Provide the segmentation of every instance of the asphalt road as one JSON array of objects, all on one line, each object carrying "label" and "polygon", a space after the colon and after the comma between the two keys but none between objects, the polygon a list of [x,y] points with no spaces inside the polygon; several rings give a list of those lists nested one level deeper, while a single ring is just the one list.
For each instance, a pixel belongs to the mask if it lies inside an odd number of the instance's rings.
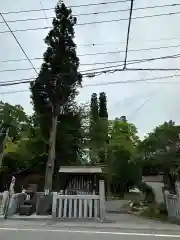
[{"label": "asphalt road", "polygon": [[173,238],[173,235],[168,235],[158,234],[154,235],[149,233],[149,234],[138,233],[134,233],[112,232],[106,232],[80,231],[82,230],[76,231],[76,232],[72,230],[56,231],[49,230],[49,231],[40,230],[36,231],[29,230],[2,230],[1,228],[0,233],[0,239],[7,240],[24,240],[22,239],[30,240],[34,239],[35,240],[50,240],[48,239],[55,240],[60,240],[58,239],[68,240],[72,239],[77,240],[81,239],[86,240],[98,240],[110,240],[108,239],[115,240],[163,240],[167,238],[174,240],[178,238],[180,238],[180,235],[175,235]]},{"label": "asphalt road", "polygon": [[180,232],[168,231],[170,232],[163,231],[154,233],[151,231],[145,231],[141,230],[137,231],[130,231],[118,229],[111,229],[101,228],[96,229],[90,228],[61,228],[50,226],[43,226],[36,224],[38,225],[25,225],[27,226],[12,224],[14,225],[6,225],[0,224],[0,239],[7,240],[24,240],[22,239],[29,240],[60,240],[58,239],[69,240],[71,239],[76,240],[110,240],[108,239],[115,240],[159,240],[172,239],[170,240],[180,239]]}]

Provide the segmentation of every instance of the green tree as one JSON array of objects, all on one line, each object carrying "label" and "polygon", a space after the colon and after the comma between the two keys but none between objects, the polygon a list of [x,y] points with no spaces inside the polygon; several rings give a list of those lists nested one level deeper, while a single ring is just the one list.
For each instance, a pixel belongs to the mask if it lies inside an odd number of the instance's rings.
[{"label": "green tree", "polygon": [[[62,113],[70,108],[71,104],[75,97],[77,93],[77,87],[81,85],[82,76],[78,71],[79,64],[79,60],[76,54],[76,46],[73,40],[74,36],[74,26],[76,23],[76,18],[72,16],[72,12],[71,9],[66,8],[65,4],[60,1],[55,8],[55,12],[56,16],[53,20],[53,29],[49,33],[45,39],[45,43],[47,44],[47,49],[44,55],[44,61],[41,68],[38,78],[31,85],[32,94],[32,98],[35,110],[41,120],[41,126],[45,126],[45,136],[47,132],[47,125],[50,129],[52,116],[55,112]],[[43,125],[45,119],[47,124],[44,124]]]},{"label": "green tree", "polygon": [[89,119],[90,117],[89,126],[89,141],[90,157],[92,164],[95,164],[97,160],[97,133],[96,135],[97,128],[97,124],[99,117],[99,112],[98,114],[99,109],[98,102],[97,94],[95,93],[93,93],[91,97],[90,108]]},{"label": "green tree", "polygon": [[101,135],[101,138],[99,142],[99,152],[98,154],[99,160],[103,165],[105,161],[106,156],[107,158],[107,153],[108,135],[108,118],[107,101],[106,94],[103,92],[102,91],[99,95],[99,116],[98,125],[99,127],[97,131],[99,132],[99,135]]},{"label": "green tree", "polygon": [[8,103],[5,103],[1,101],[0,104],[0,122],[4,124],[3,125],[2,127],[9,128],[9,132],[8,134],[13,140],[18,139],[20,138],[20,134],[21,132],[28,120],[28,118],[23,108],[19,105],[14,105],[14,106]]},{"label": "green tree", "polygon": [[104,92],[101,92],[99,96],[99,117],[104,118],[108,118],[107,104],[107,100],[106,95]]},{"label": "green tree", "polygon": [[176,123],[172,121],[170,121],[158,126],[139,144],[138,149],[139,154],[143,161],[143,166],[144,174],[153,174],[164,173],[164,184],[170,188],[174,189],[174,182],[177,178],[179,174],[180,164],[180,159],[179,152],[177,148],[177,144],[179,140],[180,126],[174,124]]},{"label": "green tree", "polygon": [[99,115],[98,113],[99,109],[98,102],[97,94],[95,93],[93,93],[91,97],[90,108],[90,117],[91,123],[92,125],[96,123],[98,119]]},{"label": "green tree", "polygon": [[109,121],[109,136],[108,153],[106,161],[107,170],[108,174],[107,176],[109,181],[112,185],[117,187],[112,191],[118,192],[122,194],[141,180],[141,166],[133,157],[135,153],[137,144],[139,141],[137,134],[137,130],[135,126],[127,121],[122,121],[122,119],[117,118],[114,120]]},{"label": "green tree", "polygon": [[83,115],[82,111],[80,107],[75,108],[70,111],[69,109],[65,114],[60,115],[61,122],[58,124],[57,131],[57,137],[56,152],[57,156],[56,161],[56,170],[59,170],[60,166],[65,165],[74,165],[81,164],[81,157],[83,149],[84,144],[84,130],[82,126],[83,116]]},{"label": "green tree", "polygon": [[[54,137],[57,129],[57,136],[62,131],[64,126],[61,122],[63,122],[62,117],[66,118],[66,115],[72,116],[74,114],[68,114],[72,112],[75,97],[78,93],[77,88],[81,85],[82,77],[78,70],[79,64],[79,60],[76,54],[76,46],[73,40],[74,38],[74,27],[76,23],[76,18],[72,16],[72,11],[66,7],[62,1],[59,1],[55,9],[55,16],[52,23],[53,27],[45,39],[45,43],[47,44],[47,49],[44,55],[44,61],[41,67],[41,69],[36,81],[31,84],[32,98],[35,111],[38,116],[43,134],[46,139],[50,138],[51,142]],[[54,171],[53,160],[51,170],[52,174]],[[72,117],[70,121],[73,125],[73,121]],[[72,134],[76,134],[75,130]]]},{"label": "green tree", "polygon": [[17,105],[14,106],[8,103],[5,103],[1,101],[0,104],[0,123],[1,121],[0,128],[0,150],[1,156],[0,163],[0,167],[2,167],[3,155],[4,150],[7,140],[11,142],[12,141],[16,141],[20,140],[21,136],[21,133],[23,130],[28,121],[28,118],[24,110],[21,106]]},{"label": "green tree", "polygon": [[37,162],[38,157],[44,154],[45,152],[46,143],[42,135],[41,136],[40,128],[32,124],[32,121],[29,121],[26,126],[26,129],[25,127],[21,130],[19,139],[14,140],[10,137],[7,138],[6,144],[4,152],[3,163],[3,167],[4,167],[8,168],[10,173],[19,171],[26,168],[31,167]]},{"label": "green tree", "polygon": [[91,160],[93,164],[102,163],[104,163],[106,155],[107,148],[108,132],[108,121],[107,102],[106,95],[103,91],[99,96],[99,100],[98,102],[97,94],[93,93],[91,97],[90,112],[90,139],[89,143],[91,156]]}]

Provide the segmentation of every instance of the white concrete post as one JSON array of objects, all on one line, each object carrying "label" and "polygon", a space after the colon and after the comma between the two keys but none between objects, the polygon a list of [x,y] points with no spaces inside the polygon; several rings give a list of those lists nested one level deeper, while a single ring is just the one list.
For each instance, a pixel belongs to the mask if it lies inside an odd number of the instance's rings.
[{"label": "white concrete post", "polygon": [[176,193],[178,198],[180,198],[180,181],[176,181],[175,184]]},{"label": "white concrete post", "polygon": [[57,215],[57,201],[58,193],[57,192],[53,192],[53,196],[52,209],[52,218],[55,219],[56,219]]},{"label": "white concrete post", "polygon": [[165,201],[166,207],[168,214],[169,217],[169,203],[168,198],[169,192],[170,191],[166,190],[164,192]]},{"label": "white concrete post", "polygon": [[102,221],[105,219],[105,211],[106,213],[105,204],[105,187],[104,180],[100,180],[99,183],[99,188],[100,202],[100,217]]}]

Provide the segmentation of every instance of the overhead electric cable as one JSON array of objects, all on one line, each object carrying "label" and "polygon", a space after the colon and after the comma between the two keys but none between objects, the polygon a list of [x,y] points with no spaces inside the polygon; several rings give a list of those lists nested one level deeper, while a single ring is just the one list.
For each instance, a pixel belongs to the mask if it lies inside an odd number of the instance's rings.
[{"label": "overhead electric cable", "polygon": [[[159,57],[143,59],[129,60],[127,63],[127,65],[137,64],[140,63],[153,61],[157,60],[161,60],[175,58],[179,58],[180,56],[180,54],[176,54],[172,55],[162,56]],[[114,61],[98,62],[81,64],[81,66],[85,66],[102,65],[109,64],[120,63],[124,63],[123,59],[122,61]],[[89,69],[81,71],[82,73],[86,73],[87,72],[91,73],[90,71],[102,70],[106,70],[107,68],[111,68],[110,71],[115,69],[111,69],[114,67],[117,67],[124,66],[124,64],[121,65],[117,64],[119,65],[111,66],[105,66],[105,67]],[[18,69],[4,69],[0,70],[0,74],[2,72],[7,72],[22,71],[26,71],[34,69],[32,68],[22,68]],[[170,70],[179,70],[179,68],[167,68],[168,72]],[[41,68],[35,68],[39,70]],[[132,69],[126,69],[129,70],[134,70]],[[123,70],[122,68],[121,70]],[[156,70],[155,68],[154,70]],[[164,70],[166,70],[165,68]]]},{"label": "overhead electric cable", "polygon": [[47,22],[48,25],[49,23],[48,18],[45,11],[41,0],[40,0],[40,4],[43,12],[46,20]]},{"label": "overhead electric cable", "polygon": [[131,23],[132,16],[133,6],[134,0],[131,0],[131,3],[129,17],[128,28],[127,32],[126,47],[125,53],[124,66],[123,68],[126,69],[127,56],[128,52],[129,40],[130,33]]},{"label": "overhead electric cable", "polygon": [[[75,13],[76,17],[83,16],[95,15],[104,14],[120,12],[126,12],[130,10],[131,9],[128,8],[124,9],[120,9],[104,11],[92,12],[84,13],[80,13],[76,14]],[[174,4],[169,4],[157,5],[149,6],[134,8],[133,11],[135,11],[147,9],[166,8],[164,7],[175,7],[180,6],[179,2]],[[53,15],[52,17],[47,17],[47,15],[44,19],[43,17],[37,18],[30,18],[24,19],[10,20],[7,22],[14,22],[27,21],[31,21],[42,20],[47,18],[48,19],[53,19]],[[25,11],[21,11],[17,12],[6,12],[2,14],[11,14],[18,13],[22,13]],[[28,10],[24,12],[27,12],[42,11],[42,9],[38,9],[34,10]],[[41,6],[43,8],[44,12],[50,10],[54,10],[54,8],[44,8]],[[130,1],[132,0],[128,0]],[[115,3],[117,3],[116,1]],[[2,23],[1,21],[0,23]]]},{"label": "overhead electric cable", "polygon": [[[176,77],[180,77],[180,74],[174,74],[176,75],[171,75],[158,77],[154,77],[150,78],[142,79],[129,80],[123,81],[110,81],[102,83],[87,84],[82,87],[84,87],[89,86],[87,87],[94,86],[102,86],[118,84],[136,83],[145,82],[145,83],[149,81],[151,81],[155,83],[157,83],[154,81],[159,80],[168,79]],[[26,84],[34,81],[35,79],[36,78],[31,78],[28,80],[26,80],[14,82],[13,81],[8,83],[6,82],[2,83],[1,81],[0,84],[1,87],[10,86],[22,84]],[[180,85],[180,80],[179,83]]]},{"label": "overhead electric cable", "polygon": [[[105,5],[120,3],[126,3],[132,0],[119,0],[117,1],[102,2],[96,3],[83,4],[77,5],[72,5],[67,7],[73,8],[88,7],[94,6]],[[43,10],[41,9],[33,9],[29,10],[25,10],[15,11],[3,12],[1,13],[5,15],[12,14],[26,13],[31,12],[38,12]],[[50,7],[52,8],[44,8],[45,11],[50,10],[54,10],[54,7]]]},{"label": "overhead electric cable", "polygon": [[[176,45],[165,46],[157,47],[146,48],[134,49],[129,49],[128,52],[137,52],[142,51],[157,50],[164,49],[175,48],[180,47],[180,44]],[[117,51],[101,52],[92,53],[78,54],[78,57],[82,57],[91,56],[101,55],[114,54],[125,53],[125,51],[124,50],[121,50]],[[23,58],[19,59],[14,59],[0,60],[0,63],[13,62],[28,61],[28,59],[26,58]],[[40,57],[36,57],[34,58],[30,58],[31,61],[36,60],[41,60],[44,58]]]},{"label": "overhead electric cable", "polygon": [[9,30],[9,31],[12,35],[15,40],[24,54],[28,60],[30,64],[38,76],[38,73],[36,69],[26,53],[22,46],[13,32],[10,27],[1,13],[0,14],[0,15],[2,18],[4,22]]},{"label": "overhead electric cable", "polygon": [[[76,26],[80,26],[89,25],[105,23],[117,22],[129,20],[129,18],[119,18],[121,19],[104,20],[100,21],[96,21],[81,23],[77,23]],[[180,14],[180,12],[168,12],[170,13],[165,13],[159,14],[149,15],[133,17],[131,19],[135,20],[138,19],[150,18],[155,17],[168,16],[173,15]],[[41,30],[52,29],[52,27],[36,27],[38,28],[34,28],[18,29],[12,31],[14,32],[21,32],[32,31]],[[11,31],[6,30],[5,31],[1,31],[0,34],[2,34],[10,32]]]}]

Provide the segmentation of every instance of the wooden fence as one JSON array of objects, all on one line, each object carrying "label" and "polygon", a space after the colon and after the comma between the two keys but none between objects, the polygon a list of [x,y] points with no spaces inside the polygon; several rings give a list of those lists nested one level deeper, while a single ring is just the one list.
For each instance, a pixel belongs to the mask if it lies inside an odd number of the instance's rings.
[{"label": "wooden fence", "polygon": [[52,211],[56,213],[55,217],[60,218],[96,218],[94,219],[100,218],[100,199],[99,195],[60,195],[55,193],[53,197],[54,202],[53,206],[56,206],[56,210]]},{"label": "wooden fence", "polygon": [[169,194],[168,191],[165,191],[165,199],[168,215],[171,218],[178,220],[180,220],[180,198],[176,195]]},{"label": "wooden fence", "polygon": [[105,196],[104,185],[104,181],[100,181],[99,188],[100,190],[98,195],[85,195],[87,194],[81,195],[63,195],[56,193],[53,194],[53,199],[52,214],[53,218],[60,218],[62,219],[67,218],[71,219],[75,218],[84,219],[102,219],[102,221],[105,217]]}]

